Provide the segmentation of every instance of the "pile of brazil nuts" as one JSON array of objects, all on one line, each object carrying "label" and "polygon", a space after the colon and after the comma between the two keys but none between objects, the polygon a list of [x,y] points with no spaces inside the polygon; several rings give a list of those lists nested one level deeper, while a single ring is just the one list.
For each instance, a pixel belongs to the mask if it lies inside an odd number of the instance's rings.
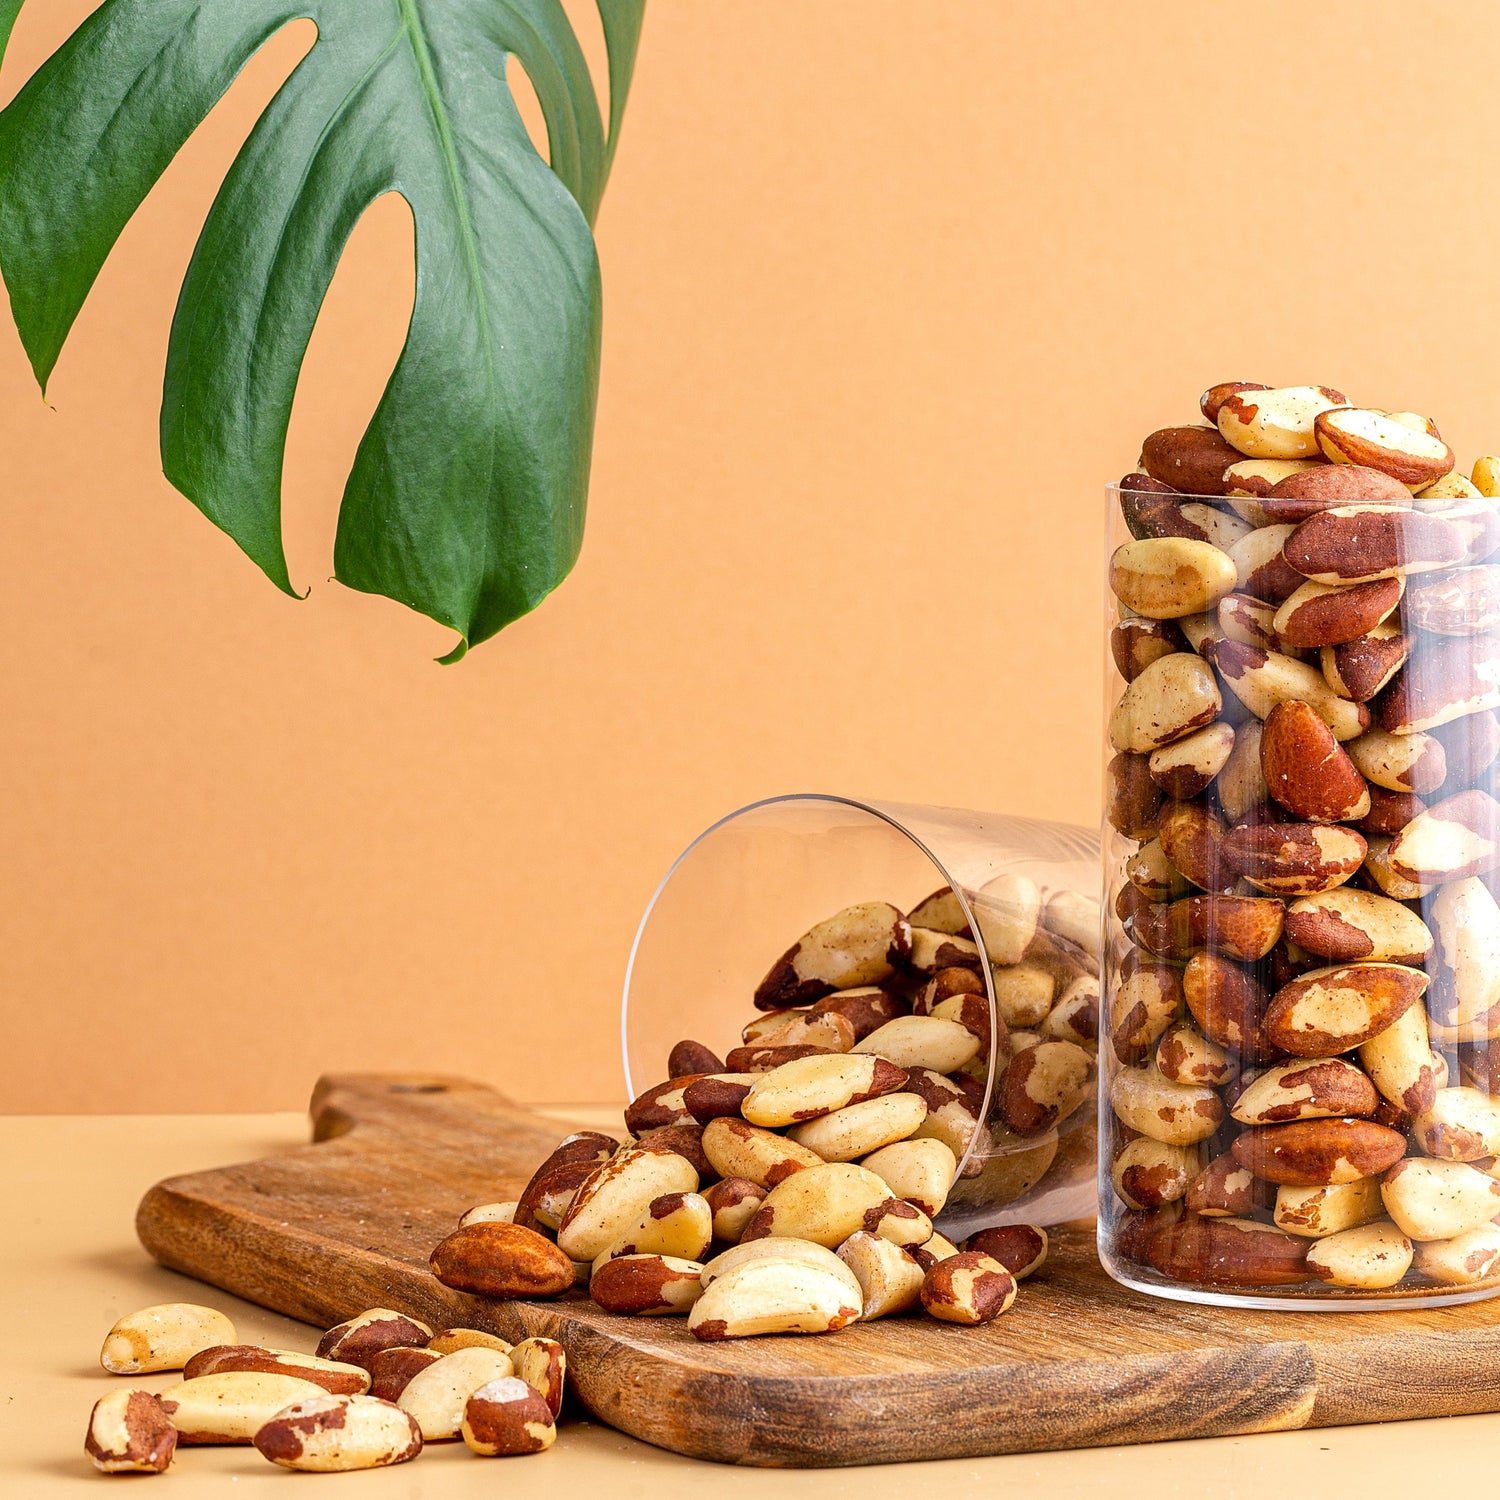
[{"label": "pile of brazil nuts", "polygon": [[1209,425],[1161,429],[1145,439],[1139,467],[1116,487],[1129,540],[1112,553],[1109,582],[1120,606],[1110,645],[1125,686],[1111,717],[1107,802],[1116,877],[1105,1056],[1109,1180],[1102,1207],[1106,1249],[1167,1281],[1229,1287],[1435,1294],[1500,1278],[1500,905],[1500,805],[1493,794],[1500,734],[1500,540],[1500,457],[1479,457],[1467,479],[1430,418],[1353,406],[1335,389],[1214,385],[1199,403]]},{"label": "pile of brazil nuts", "polygon": [[[770,1333],[821,1333],[918,1308],[943,1322],[988,1323],[1011,1306],[1018,1281],[1042,1264],[1048,1244],[1044,1230],[1027,1224],[981,1229],[959,1247],[935,1230],[933,1220],[950,1200],[958,1163],[972,1144],[971,1182],[995,1206],[1034,1186],[1058,1158],[1059,1128],[1093,1098],[1099,990],[1089,943],[1098,946],[1098,903],[1064,894],[1046,901],[1030,879],[1002,875],[969,898],[995,969],[1001,1016],[994,1026],[979,969],[980,953],[959,903],[946,886],[905,914],[885,901],[854,904],[815,926],[779,959],[753,996],[757,1011],[724,1059],[693,1039],[672,1047],[665,1080],[636,1098],[625,1111],[630,1143],[590,1131],[569,1138],[540,1166],[517,1201],[476,1206],[431,1254],[433,1273],[448,1287],[495,1298],[559,1296],[577,1287],[612,1314],[686,1316],[690,1332],[704,1342]],[[998,1117],[982,1119],[986,1073],[993,1060]]]},{"label": "pile of brazil nuts", "polygon": [[210,1307],[175,1302],[141,1309],[114,1324],[99,1356],[105,1371],[126,1378],[180,1370],[182,1379],[157,1390],[126,1383],[95,1403],[84,1448],[97,1470],[112,1474],[162,1473],[171,1465],[178,1445],[249,1445],[274,1464],[305,1472],[334,1472],[390,1466],[418,1457],[425,1443],[460,1439],[481,1457],[538,1453],[553,1445],[567,1364],[560,1344],[542,1337],[512,1344],[480,1329],[450,1328],[439,1331],[391,1309],[373,1308],[325,1332],[314,1354],[241,1344],[230,1318]]}]

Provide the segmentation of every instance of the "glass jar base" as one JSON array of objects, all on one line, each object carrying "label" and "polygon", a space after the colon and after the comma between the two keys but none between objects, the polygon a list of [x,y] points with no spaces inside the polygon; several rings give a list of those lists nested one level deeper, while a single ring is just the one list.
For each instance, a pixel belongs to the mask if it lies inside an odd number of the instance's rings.
[{"label": "glass jar base", "polygon": [[1101,1254],[1101,1262],[1112,1280],[1134,1291],[1162,1299],[1213,1306],[1284,1312],[1360,1312],[1418,1310],[1461,1305],[1500,1296],[1500,1278],[1464,1287],[1398,1287],[1382,1290],[1347,1289],[1341,1292],[1309,1282],[1307,1291],[1294,1286],[1276,1290],[1256,1291],[1173,1281],[1131,1261],[1113,1264]]}]

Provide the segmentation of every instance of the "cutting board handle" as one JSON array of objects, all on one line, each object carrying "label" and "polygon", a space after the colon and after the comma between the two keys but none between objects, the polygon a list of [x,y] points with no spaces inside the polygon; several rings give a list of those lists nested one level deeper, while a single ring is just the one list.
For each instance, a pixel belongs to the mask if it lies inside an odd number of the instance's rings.
[{"label": "cutting board handle", "polygon": [[477,1114],[503,1116],[516,1110],[513,1103],[487,1085],[456,1076],[435,1073],[415,1072],[407,1073],[343,1073],[322,1075],[315,1087],[309,1105],[313,1141],[320,1142],[345,1136],[357,1129],[362,1133],[389,1130],[405,1136],[413,1133],[414,1127],[453,1124]]}]

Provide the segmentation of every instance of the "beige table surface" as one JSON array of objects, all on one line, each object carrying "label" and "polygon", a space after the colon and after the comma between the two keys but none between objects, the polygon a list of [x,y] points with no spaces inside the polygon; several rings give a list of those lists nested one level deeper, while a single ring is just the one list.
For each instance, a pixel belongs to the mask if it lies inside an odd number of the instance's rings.
[{"label": "beige table surface", "polygon": [[[134,1207],[146,1188],[163,1176],[260,1156],[307,1139],[304,1116],[0,1117],[0,1170],[5,1175],[0,1251],[0,1495],[7,1500],[44,1500],[125,1483],[170,1497],[283,1495],[319,1487],[315,1478],[275,1469],[251,1449],[186,1449],[161,1479],[113,1479],[94,1473],[81,1452],[89,1407],[113,1382],[95,1363],[102,1338],[117,1316],[141,1306],[169,1300],[203,1301],[228,1312],[244,1340],[311,1350],[318,1332],[159,1268],[139,1248],[132,1229]],[[1347,1493],[1419,1495],[1492,1492],[1500,1445],[1500,1415],[1083,1451],[892,1466],[879,1477],[883,1495],[1065,1500],[1078,1496],[1224,1497],[1325,1496]],[[527,1460],[480,1460],[461,1445],[434,1445],[414,1462],[388,1470],[337,1477],[340,1493],[403,1498],[493,1496],[521,1482],[535,1495],[606,1500],[727,1500],[775,1493],[777,1500],[828,1500],[869,1496],[872,1470],[785,1471],[738,1469],[680,1458],[575,1416],[566,1418],[551,1452]],[[159,1388],[177,1377],[162,1375],[142,1382]],[[568,1119],[589,1118],[574,1108],[556,1112]]]}]

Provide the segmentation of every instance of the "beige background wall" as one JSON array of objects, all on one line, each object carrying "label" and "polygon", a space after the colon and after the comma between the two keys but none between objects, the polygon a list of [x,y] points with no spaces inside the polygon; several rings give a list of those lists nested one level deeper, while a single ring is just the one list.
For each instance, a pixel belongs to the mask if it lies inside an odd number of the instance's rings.
[{"label": "beige background wall", "polygon": [[[402,206],[382,204],[358,230],[314,340],[290,439],[287,513],[293,576],[313,591],[302,606],[284,599],[158,475],[155,411],[169,315],[197,226],[234,148],[307,39],[284,35],[259,58],[134,220],[94,292],[43,407],[10,328],[0,331],[0,502],[4,505],[0,961],[7,1109],[256,1109],[300,1104],[319,1068],[417,1065],[477,1072],[523,1097],[606,1099],[618,1089],[617,989],[636,916],[678,847],[721,811],[771,790],[812,787],[1094,820],[1098,786],[1100,485],[1130,467],[1144,430],[1192,418],[1197,391],[1220,378],[1328,382],[1371,404],[1431,410],[1465,460],[1500,443],[1497,165],[1500,161],[1500,5],[1269,1],[1232,11],[1183,0],[932,3],[652,0],[624,142],[600,227],[608,316],[589,539],[578,572],[543,609],[452,669],[430,663],[450,642],[431,624],[327,582],[339,486],[405,326],[411,229]],[[90,7],[86,0],[36,0],[24,10],[0,84],[4,98]]]}]

